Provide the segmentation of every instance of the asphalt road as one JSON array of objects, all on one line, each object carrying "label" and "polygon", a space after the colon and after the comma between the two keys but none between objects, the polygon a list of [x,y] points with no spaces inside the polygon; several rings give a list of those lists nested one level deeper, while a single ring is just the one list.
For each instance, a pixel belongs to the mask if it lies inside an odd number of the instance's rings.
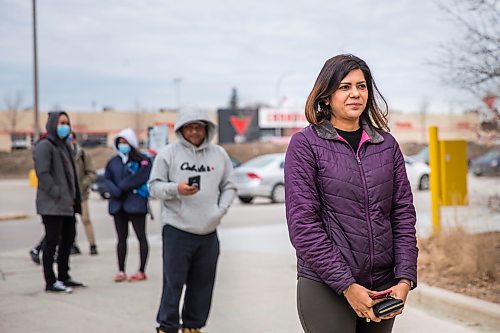
[{"label": "asphalt road", "polygon": [[[26,219],[0,221],[0,251],[23,249],[28,249],[39,240],[43,232],[43,228],[40,217],[36,215],[35,204],[36,191],[28,186],[28,181],[24,179],[17,179],[13,180],[0,180],[0,215],[21,212],[28,215]],[[473,231],[500,230],[500,214],[492,214],[491,210],[487,207],[488,197],[494,194],[500,194],[500,178],[480,178],[469,175],[469,195],[470,205],[466,207],[446,207],[442,209],[442,225],[454,225],[461,224]],[[284,204],[271,204],[265,199],[259,199],[251,204],[241,204],[237,198],[220,227],[222,229],[286,224]],[[100,198],[97,194],[92,192],[89,201],[91,218],[95,231],[97,243],[101,240],[115,239],[115,232],[112,218],[107,212],[107,201]],[[414,201],[417,213],[417,231],[419,236],[428,236],[432,229],[430,209],[431,204],[429,191],[422,191],[414,190]],[[148,221],[148,236],[160,235],[159,212],[159,201],[152,200],[151,205],[156,219]],[[86,249],[87,243],[82,225],[78,222],[78,241],[81,246]]]},{"label": "asphalt road", "polygon": [[[14,250],[23,248],[28,249],[39,240],[43,232],[43,226],[40,217],[36,215],[35,201],[36,191],[29,187],[26,180],[0,180],[0,193],[3,193],[0,203],[0,215],[22,212],[29,216],[24,219],[0,221],[0,251]],[[223,221],[221,228],[235,228],[279,224],[285,224],[285,213],[283,204],[270,204],[269,200],[259,199],[252,205],[241,204],[237,198]],[[101,240],[115,239],[115,232],[113,220],[107,210],[107,200],[101,199],[99,195],[92,191],[89,201],[90,215],[95,231],[97,243]],[[148,216],[148,236],[160,235],[160,225],[159,221],[160,207],[158,200],[152,200],[151,205],[155,219],[151,220]],[[78,223],[77,233],[79,244],[86,249],[87,243],[82,224]]]}]

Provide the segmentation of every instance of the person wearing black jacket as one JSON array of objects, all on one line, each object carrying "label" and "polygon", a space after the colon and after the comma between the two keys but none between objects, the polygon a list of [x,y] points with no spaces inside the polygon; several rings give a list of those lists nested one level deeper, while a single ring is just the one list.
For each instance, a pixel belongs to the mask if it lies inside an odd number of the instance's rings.
[{"label": "person wearing black jacket", "polygon": [[127,278],[130,282],[146,280],[145,268],[149,251],[149,247],[146,235],[146,216],[148,212],[148,201],[149,193],[146,186],[151,170],[151,163],[149,159],[138,151],[138,141],[133,129],[128,128],[121,131],[115,139],[114,146],[118,154],[107,163],[105,170],[106,185],[110,194],[108,210],[109,214],[113,216],[118,239],[117,248],[118,266],[119,270],[114,278],[114,282],[121,282],[127,279],[125,272],[125,263],[127,251],[128,225],[130,220],[139,241],[140,259],[139,271]]},{"label": "person wearing black jacket", "polygon": [[[46,125],[47,133],[46,138],[37,143],[33,151],[34,166],[38,181],[36,200],[37,213],[41,215],[45,230],[45,241],[43,245],[43,266],[47,292],[70,293],[73,287],[84,287],[83,283],[73,280],[69,274],[69,257],[76,233],[75,222],[76,224],[75,213],[81,213],[81,198],[75,166],[66,138],[70,134],[71,128],[69,117],[67,113],[63,111],[50,112]],[[58,270],[57,279],[53,269],[54,255],[58,246],[57,266]]]}]

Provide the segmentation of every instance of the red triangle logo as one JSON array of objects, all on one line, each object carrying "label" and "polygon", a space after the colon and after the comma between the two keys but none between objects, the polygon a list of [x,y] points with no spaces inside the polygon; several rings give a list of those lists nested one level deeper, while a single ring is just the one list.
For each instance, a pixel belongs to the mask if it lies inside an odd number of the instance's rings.
[{"label": "red triangle logo", "polygon": [[237,116],[230,116],[229,120],[233,127],[235,131],[238,135],[243,135],[247,130],[249,125],[252,118],[251,116],[245,116],[241,117]]}]

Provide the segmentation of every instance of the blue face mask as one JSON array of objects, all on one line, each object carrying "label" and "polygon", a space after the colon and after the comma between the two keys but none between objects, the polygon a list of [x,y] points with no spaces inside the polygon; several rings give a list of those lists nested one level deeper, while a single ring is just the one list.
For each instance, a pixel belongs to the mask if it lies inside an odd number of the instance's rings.
[{"label": "blue face mask", "polygon": [[131,146],[129,144],[125,143],[119,143],[118,146],[118,151],[123,154],[126,155],[128,155],[131,150]]},{"label": "blue face mask", "polygon": [[63,124],[57,126],[57,134],[59,138],[63,139],[67,137],[70,134],[71,130],[70,126],[65,124]]}]

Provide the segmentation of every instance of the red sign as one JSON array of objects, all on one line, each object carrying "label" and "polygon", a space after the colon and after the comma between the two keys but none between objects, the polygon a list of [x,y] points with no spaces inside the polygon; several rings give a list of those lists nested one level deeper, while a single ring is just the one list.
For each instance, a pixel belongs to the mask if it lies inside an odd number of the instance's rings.
[{"label": "red sign", "polygon": [[396,122],[396,126],[399,128],[411,129],[413,127],[411,122],[397,121]]},{"label": "red sign", "polygon": [[247,130],[249,125],[252,118],[251,116],[230,116],[229,120],[233,127],[235,131],[238,135],[243,135],[246,131]]},{"label": "red sign", "polygon": [[469,122],[461,121],[463,122],[458,122],[457,124],[457,128],[462,129],[468,130],[471,129],[471,124]]}]

